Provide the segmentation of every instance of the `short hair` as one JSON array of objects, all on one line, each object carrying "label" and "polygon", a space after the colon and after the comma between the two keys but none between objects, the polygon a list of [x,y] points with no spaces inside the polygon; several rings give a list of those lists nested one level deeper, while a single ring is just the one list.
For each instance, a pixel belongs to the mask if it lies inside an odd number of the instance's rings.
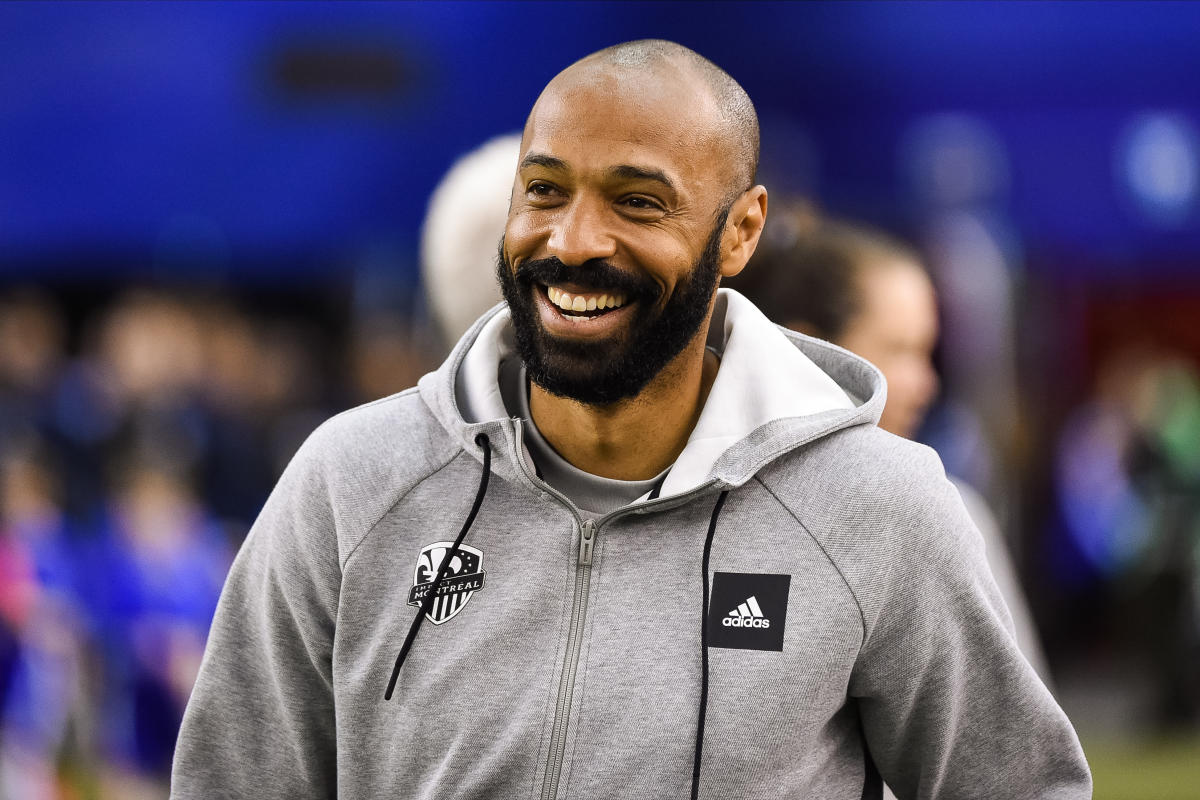
[{"label": "short hair", "polygon": [[596,61],[618,67],[641,67],[667,61],[682,62],[710,91],[721,116],[721,122],[728,128],[736,159],[735,180],[737,185],[730,190],[739,194],[753,186],[757,174],[760,150],[760,137],[758,117],[752,101],[741,85],[723,69],[691,49],[671,41],[659,39],[642,39],[614,45],[596,52],[577,62]]},{"label": "short hair", "polygon": [[924,267],[917,252],[902,241],[882,232],[862,225],[828,220],[817,222],[788,240],[760,247],[745,271],[725,284],[747,295],[772,321],[781,324],[803,323],[818,337],[832,341],[839,340],[862,308],[862,288],[860,277],[864,270],[890,262],[910,264],[924,272]]}]

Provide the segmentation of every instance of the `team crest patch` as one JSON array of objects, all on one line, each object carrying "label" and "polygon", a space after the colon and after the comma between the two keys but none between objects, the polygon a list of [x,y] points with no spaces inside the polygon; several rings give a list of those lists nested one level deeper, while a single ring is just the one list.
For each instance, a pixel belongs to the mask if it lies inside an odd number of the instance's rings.
[{"label": "team crest patch", "polygon": [[[429,621],[436,625],[446,622],[459,613],[476,591],[482,589],[484,584],[484,573],[482,569],[483,551],[467,545],[460,545],[439,586],[436,597],[426,616]],[[453,542],[435,542],[422,549],[418,557],[414,577],[414,585],[410,591],[408,605],[419,608],[425,599],[446,556],[453,547]]]}]

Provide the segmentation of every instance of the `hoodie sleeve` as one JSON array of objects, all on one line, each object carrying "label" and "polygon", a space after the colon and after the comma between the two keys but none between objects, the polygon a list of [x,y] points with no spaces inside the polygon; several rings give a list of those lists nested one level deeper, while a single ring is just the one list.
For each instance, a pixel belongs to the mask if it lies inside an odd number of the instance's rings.
[{"label": "hoodie sleeve", "polygon": [[336,796],[334,704],[332,690],[331,659],[340,580],[337,541],[326,488],[310,439],[286,470],[240,550],[222,592],[199,675],[186,710],[176,748],[171,784],[171,800],[213,800],[217,798],[326,798]]},{"label": "hoodie sleeve", "polygon": [[933,491],[911,491],[905,500],[890,568],[881,591],[864,608],[874,607],[873,618],[864,618],[866,633],[849,691],[858,701],[868,747],[883,778],[901,800],[971,797],[1072,800],[1091,797],[1091,780],[1084,755],[1071,724],[1016,645],[1011,619],[987,566],[982,541],[951,484],[944,477],[939,463],[930,463],[926,474]]}]

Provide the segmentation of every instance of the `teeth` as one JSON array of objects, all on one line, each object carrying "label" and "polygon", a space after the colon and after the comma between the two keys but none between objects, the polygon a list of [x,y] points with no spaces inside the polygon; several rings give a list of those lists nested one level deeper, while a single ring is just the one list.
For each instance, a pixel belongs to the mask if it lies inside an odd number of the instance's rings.
[{"label": "teeth", "polygon": [[624,295],[612,294],[590,295],[573,295],[550,285],[547,289],[547,295],[552,303],[564,310],[576,312],[581,312],[614,308],[624,305],[626,299]]}]

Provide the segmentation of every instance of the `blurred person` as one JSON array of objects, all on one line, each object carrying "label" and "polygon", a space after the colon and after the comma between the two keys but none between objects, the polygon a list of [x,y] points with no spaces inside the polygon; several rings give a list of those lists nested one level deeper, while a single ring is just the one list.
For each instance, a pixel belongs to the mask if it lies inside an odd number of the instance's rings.
[{"label": "blurred person", "polygon": [[107,780],[155,783],[166,777],[181,716],[197,672],[218,594],[232,559],[232,550],[221,528],[197,499],[193,483],[181,461],[169,450],[135,448],[115,456],[110,468],[111,502],[101,534],[88,550],[86,598],[94,616],[105,665],[101,739],[110,763],[118,771]]},{"label": "blurred person", "polygon": [[265,409],[269,409],[266,441],[273,475],[280,475],[303,442],[329,413],[322,377],[321,359],[325,356],[325,335],[315,326],[303,320],[273,320],[262,327],[259,339],[260,355],[257,372],[258,401]]},{"label": "blurred person", "polygon": [[184,470],[197,476],[200,499],[227,527],[233,539],[239,540],[257,514],[273,482],[305,436],[311,432],[325,412],[315,359],[320,340],[306,323],[260,319],[247,314],[222,297],[135,289],[120,294],[110,307],[99,309],[86,327],[81,356],[65,369],[54,401],[57,424],[70,448],[70,484],[81,498],[76,504],[85,512],[104,505],[105,487],[98,477],[113,455],[130,449],[169,448]]},{"label": "blurred person", "polygon": [[33,438],[0,449],[0,618],[9,641],[10,670],[0,708],[0,797],[27,800],[48,800],[62,796],[67,761],[87,757],[85,739],[91,710],[84,670],[87,660],[88,610],[78,594],[80,561],[58,498],[60,491],[46,445]]},{"label": "blurred person", "polygon": [[410,321],[376,313],[354,324],[351,336],[351,355],[350,360],[351,380],[358,403],[367,402],[391,395],[413,384],[432,366],[429,362],[428,349],[414,333]]},{"label": "blurred person", "polygon": [[207,301],[198,312],[203,334],[202,340],[205,380],[200,388],[209,417],[207,446],[200,470],[200,481],[204,501],[214,515],[231,529],[231,539],[239,541],[258,512],[277,475],[268,443],[268,428],[281,403],[278,381],[271,378],[279,373],[280,367],[270,364],[255,320],[227,300]]},{"label": "blurred person", "polygon": [[36,440],[44,448],[62,451],[65,443],[58,430],[52,409],[66,357],[67,322],[62,310],[54,298],[42,291],[30,288],[15,288],[0,294],[0,457],[10,448],[22,448],[25,442]]},{"label": "blurred person", "polygon": [[[900,241],[864,226],[819,218],[803,207],[783,223],[788,235],[758,254],[751,269],[730,283],[756,302],[768,317],[793,330],[830,341],[870,361],[882,372],[888,391],[878,427],[913,440],[938,390],[939,380],[932,360],[938,339],[938,309],[935,288],[918,253]],[[1010,612],[1020,649],[1046,683],[1051,681],[1043,650],[1000,527],[982,496],[967,483],[951,477],[972,519],[982,534],[988,562]]]},{"label": "blurred person", "polygon": [[323,416],[322,393],[316,359],[318,337],[306,323],[258,319],[224,300],[209,301],[199,312],[205,379],[200,388],[206,415],[204,445],[199,473],[203,501],[239,541],[259,511],[272,485],[305,436],[312,432]]},{"label": "blurred person", "polygon": [[951,471],[982,490],[1002,521],[1012,519],[1023,487],[1017,478],[1029,470],[1031,437],[1022,414],[1018,384],[1016,307],[1020,299],[1015,279],[1022,271],[1021,238],[1007,212],[1011,167],[1005,142],[984,119],[967,113],[931,114],[914,120],[899,145],[900,169],[908,175],[910,205],[919,220],[918,230],[927,265],[938,287],[942,324],[947,333],[940,349],[944,383],[941,399],[925,432]]},{"label": "blurred person", "polygon": [[432,195],[421,231],[420,260],[421,274],[434,320],[445,345],[450,346],[459,339],[481,314],[501,300],[499,287],[493,278],[496,248],[504,230],[509,207],[513,175],[516,169],[521,137],[515,133],[494,138],[459,159],[441,180]]},{"label": "blurred person", "polygon": [[1099,589],[1100,600],[1113,606],[1105,617],[1129,617],[1135,621],[1134,639],[1143,642],[1151,657],[1137,667],[1137,678],[1150,680],[1153,707],[1144,709],[1149,719],[1166,730],[1196,726],[1200,721],[1200,447],[1200,372],[1187,359],[1166,348],[1131,342],[1108,355],[1100,365],[1092,394],[1069,414],[1057,444],[1055,483],[1060,518],[1079,561],[1085,566],[1085,581],[1075,581]]},{"label": "blurred person", "polygon": [[98,354],[112,374],[116,390],[123,402],[145,408],[173,405],[180,402],[199,386],[205,378],[201,323],[186,302],[170,295],[146,290],[133,290],[120,298],[104,316],[99,331]]},{"label": "blurred person", "polygon": [[43,425],[46,406],[65,356],[66,325],[61,310],[52,298],[41,292],[31,289],[17,289],[0,296],[0,448],[9,440],[27,434],[30,427]]},{"label": "blurred person", "polygon": [[289,467],[250,534],[229,577],[176,752],[171,796],[342,797],[424,796],[669,797],[842,797],[879,796],[879,772],[905,796],[1090,797],[1087,765],[1070,724],[1016,647],[975,531],[933,453],[875,427],[883,405],[882,380],[868,362],[818,340],[782,331],[719,279],[738,273],[753,253],[766,218],[767,190],[756,184],[758,120],[745,91],[720,68],[679,44],[649,40],[609,47],[570,66],[547,84],[527,120],[497,272],[506,302],[477,321],[440,369],[406,391],[338,416],[314,433]]},{"label": "blurred person", "polygon": [[88,515],[104,505],[105,491],[102,467],[113,453],[133,443],[169,441],[177,456],[194,468],[205,455],[210,430],[208,414],[199,390],[206,377],[201,331],[197,318],[185,303],[166,294],[144,290],[130,290],[120,294],[112,305],[100,309],[86,322],[79,354],[62,368],[51,403],[54,428],[64,447],[65,481],[71,509],[78,515]]}]

